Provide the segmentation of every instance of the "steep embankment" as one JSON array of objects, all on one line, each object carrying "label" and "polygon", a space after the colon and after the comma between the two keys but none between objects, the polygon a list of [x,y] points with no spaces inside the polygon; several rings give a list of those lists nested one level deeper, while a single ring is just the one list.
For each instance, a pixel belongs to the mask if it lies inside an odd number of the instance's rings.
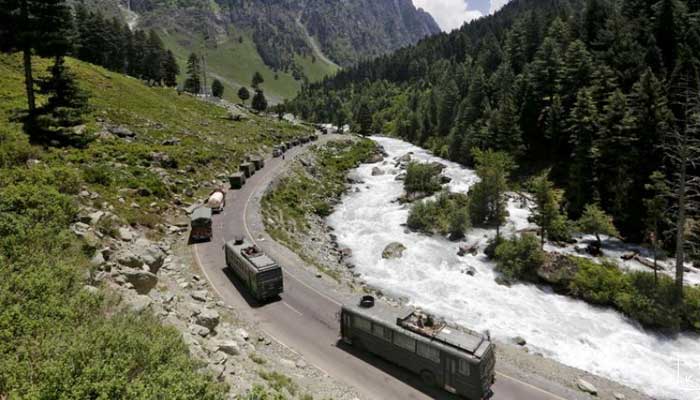
[{"label": "steep embankment", "polygon": [[[1,56],[0,63],[0,270],[0,398],[62,396],[69,398],[110,397],[200,399],[223,399],[228,389],[201,368],[206,365],[219,380],[231,383],[232,395],[243,394],[252,385],[266,383],[291,393],[300,389],[290,378],[276,372],[276,360],[290,356],[263,337],[256,345],[248,342],[249,333],[235,329],[246,325],[217,303],[195,272],[188,267],[189,260],[182,247],[187,220],[181,207],[198,200],[235,168],[245,154],[260,151],[283,139],[308,133],[308,129],[240,112],[242,118],[231,119],[231,113],[239,111],[208,104],[170,89],[145,87],[140,81],[71,59],[67,62],[83,88],[89,92],[92,110],[74,132],[92,140],[83,148],[31,145],[19,122],[11,122],[15,111],[25,106],[20,56]],[[49,62],[35,59],[35,75],[44,75]]]}]

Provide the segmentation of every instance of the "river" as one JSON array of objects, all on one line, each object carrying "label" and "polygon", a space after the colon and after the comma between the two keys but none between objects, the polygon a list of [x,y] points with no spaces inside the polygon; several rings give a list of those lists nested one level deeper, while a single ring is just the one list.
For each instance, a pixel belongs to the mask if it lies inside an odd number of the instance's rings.
[{"label": "river", "polygon": [[[547,289],[528,284],[518,284],[508,287],[496,284],[494,266],[483,255],[458,257],[458,244],[437,236],[432,237],[407,231],[404,226],[410,209],[395,201],[403,192],[403,183],[395,180],[398,170],[394,165],[394,159],[412,151],[413,158],[422,161],[438,161],[448,166],[442,173],[453,180],[448,184],[450,191],[466,192],[477,179],[473,171],[435,156],[420,148],[398,139],[373,137],[388,153],[387,164],[363,164],[352,173],[364,182],[354,186],[360,191],[350,190],[328,219],[328,224],[334,228],[340,244],[351,248],[356,269],[370,285],[393,297],[408,299],[409,303],[441,316],[452,322],[481,331],[489,330],[493,338],[506,342],[519,335],[526,339],[531,352],[538,352],[564,364],[612,379],[656,397],[672,399],[700,399],[700,336],[685,334],[670,338],[648,332],[616,311],[591,306],[584,302],[553,293]],[[528,211],[512,201],[509,205],[510,216],[505,230],[510,232],[526,227]],[[400,259],[386,260],[381,257],[384,247],[395,240],[408,247]],[[482,250],[492,231],[472,229],[465,242],[480,242]],[[385,175],[371,176],[373,166],[387,171]],[[473,277],[463,272],[469,265],[477,271]]]}]

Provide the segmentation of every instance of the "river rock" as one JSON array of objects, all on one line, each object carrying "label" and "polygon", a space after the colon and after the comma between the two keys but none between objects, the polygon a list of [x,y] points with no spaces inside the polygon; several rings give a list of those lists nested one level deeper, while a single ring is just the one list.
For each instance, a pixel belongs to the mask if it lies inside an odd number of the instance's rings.
[{"label": "river rock", "polygon": [[616,399],[614,400],[624,400],[626,399],[625,395],[621,393],[616,392],[612,394],[614,395],[612,396]]},{"label": "river rock", "polygon": [[578,270],[577,264],[571,260],[571,258],[566,255],[558,253],[546,253],[545,262],[539,267],[538,267],[536,272],[539,278],[548,283],[554,286],[567,285],[575,276]]},{"label": "river rock", "polygon": [[384,175],[385,173],[385,171],[377,167],[373,167],[371,173],[372,176],[377,176]]},{"label": "river rock", "polygon": [[588,393],[594,396],[597,396],[598,391],[596,387],[594,385],[587,381],[581,378],[580,377],[577,381],[577,387],[582,391],[586,393]]},{"label": "river rock", "polygon": [[382,161],[383,161],[384,158],[382,154],[378,153],[374,153],[368,158],[369,159],[365,162],[369,164],[376,163],[378,163]]},{"label": "river rock", "polygon": [[526,341],[523,337],[519,336],[517,336],[513,338],[513,342],[520,346],[524,346],[528,343]]},{"label": "river rock", "polygon": [[393,259],[402,257],[403,253],[406,248],[402,243],[396,242],[392,242],[384,248],[382,254],[382,258],[387,259]]},{"label": "river rock", "polygon": [[120,274],[127,282],[132,284],[137,293],[142,294],[147,294],[152,288],[156,286],[158,280],[156,275],[148,271],[128,267],[120,269]]}]

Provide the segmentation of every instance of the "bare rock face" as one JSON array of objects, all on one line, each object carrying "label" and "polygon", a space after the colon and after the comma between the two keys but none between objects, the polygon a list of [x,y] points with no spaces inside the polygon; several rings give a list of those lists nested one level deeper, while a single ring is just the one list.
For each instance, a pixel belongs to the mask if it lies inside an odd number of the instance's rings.
[{"label": "bare rock face", "polygon": [[386,246],[382,253],[382,258],[386,259],[390,259],[401,258],[406,248],[402,243],[397,242],[393,242]]},{"label": "bare rock face", "polygon": [[128,283],[132,284],[137,293],[142,294],[146,294],[156,286],[158,280],[155,274],[144,270],[126,267],[120,270],[120,273]]}]

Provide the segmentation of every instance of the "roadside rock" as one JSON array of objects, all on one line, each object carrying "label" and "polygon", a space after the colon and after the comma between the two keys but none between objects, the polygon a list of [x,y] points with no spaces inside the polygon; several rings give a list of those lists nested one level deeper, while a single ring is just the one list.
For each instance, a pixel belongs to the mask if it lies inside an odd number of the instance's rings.
[{"label": "roadside rock", "polygon": [[594,385],[587,381],[581,378],[580,377],[577,381],[577,387],[582,391],[586,393],[588,393],[594,396],[597,396],[598,391],[596,387]]},{"label": "roadside rock", "polygon": [[120,270],[120,273],[128,283],[131,283],[138,294],[146,294],[156,286],[158,280],[155,274],[147,271],[127,267]]},{"label": "roadside rock", "polygon": [[152,299],[145,295],[138,295],[127,299],[127,303],[130,309],[135,312],[138,313],[142,312],[148,308],[152,303]]},{"label": "roadside rock", "polygon": [[197,325],[203,326],[213,331],[216,327],[220,321],[220,317],[219,313],[215,310],[203,308],[195,312],[194,320]]},{"label": "roadside rock", "polygon": [[242,328],[238,328],[240,329],[237,329],[235,334],[244,341],[248,341],[250,337],[248,332],[244,329]]},{"label": "roadside rock", "polygon": [[120,249],[113,255],[113,259],[120,264],[132,268],[140,268],[144,265],[148,266],[150,272],[157,273],[164,263],[165,254],[161,248],[156,244],[145,238],[140,238],[131,246],[127,246]]},{"label": "roadside rock", "polygon": [[205,302],[207,301],[207,291],[205,290],[199,290],[192,292],[190,295],[193,299],[198,301]]},{"label": "roadside rock", "polygon": [[229,355],[234,356],[236,356],[240,354],[240,348],[237,342],[233,340],[228,340],[220,342],[217,345],[217,349],[222,352]]},{"label": "roadside rock", "polygon": [[124,241],[132,241],[134,237],[134,235],[132,231],[128,228],[124,227],[120,227],[117,232],[118,234],[118,238]]},{"label": "roadside rock", "polygon": [[393,242],[386,246],[382,253],[382,258],[386,259],[390,259],[401,258],[406,248],[402,243],[397,242]]}]

